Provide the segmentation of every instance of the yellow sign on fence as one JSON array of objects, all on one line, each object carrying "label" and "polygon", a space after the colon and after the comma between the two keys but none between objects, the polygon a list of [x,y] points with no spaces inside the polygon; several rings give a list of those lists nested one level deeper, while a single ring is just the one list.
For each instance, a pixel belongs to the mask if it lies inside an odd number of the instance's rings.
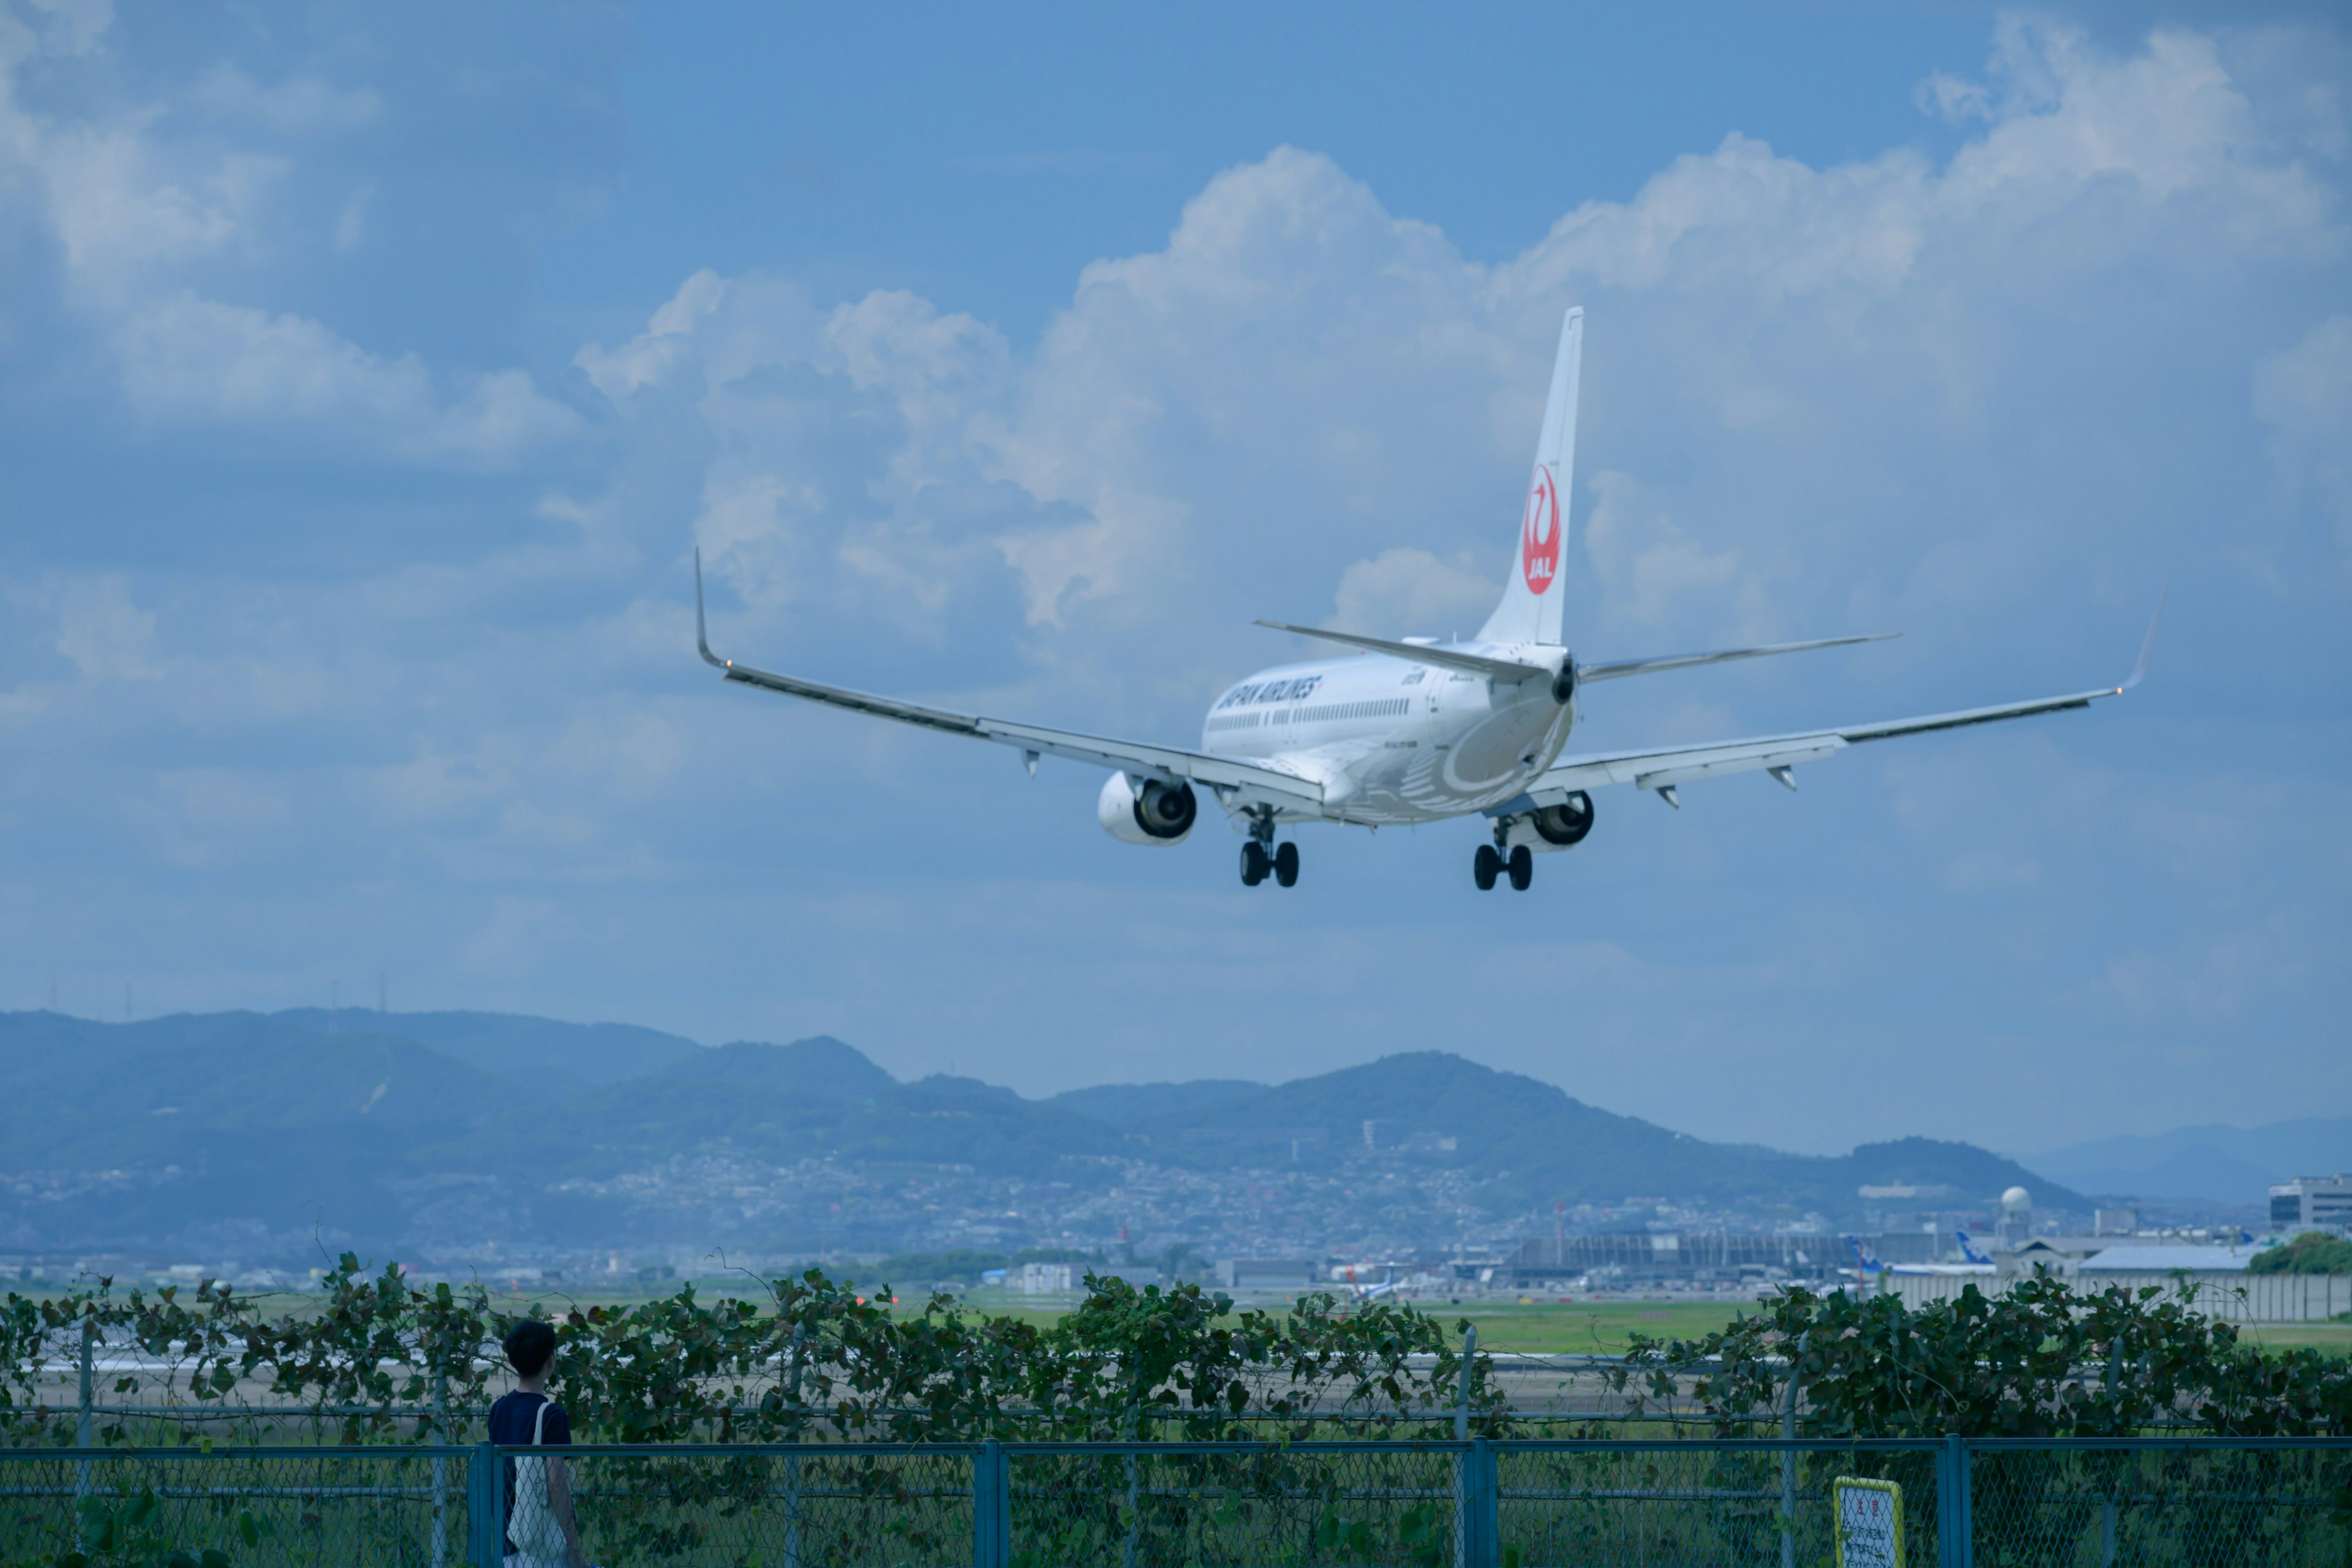
[{"label": "yellow sign on fence", "polygon": [[1836,1568],[1906,1568],[1902,1492],[1899,1484],[1889,1480],[1838,1477],[1832,1486],[1837,1534]]}]

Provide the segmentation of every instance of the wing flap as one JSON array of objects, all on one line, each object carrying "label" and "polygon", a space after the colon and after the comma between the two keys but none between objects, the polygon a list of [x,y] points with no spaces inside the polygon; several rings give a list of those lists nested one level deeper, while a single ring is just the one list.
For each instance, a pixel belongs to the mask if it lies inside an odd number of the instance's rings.
[{"label": "wing flap", "polygon": [[1574,792],[1629,782],[1644,790],[1668,788],[1684,782],[1737,773],[1779,769],[1826,759],[1853,744],[2086,707],[2093,701],[2129,689],[2125,686],[1955,711],[1790,734],[1693,745],[1601,752],[1560,759],[1530,787],[1528,795],[1538,806],[1557,804]]}]

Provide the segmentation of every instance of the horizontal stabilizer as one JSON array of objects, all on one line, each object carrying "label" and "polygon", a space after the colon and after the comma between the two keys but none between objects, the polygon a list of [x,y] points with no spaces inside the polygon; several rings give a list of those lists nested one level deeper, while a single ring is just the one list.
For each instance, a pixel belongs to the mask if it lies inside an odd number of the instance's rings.
[{"label": "horizontal stabilizer", "polygon": [[1312,638],[1332,642],[1419,663],[1480,675],[1508,684],[1534,679],[1550,679],[1555,672],[1548,667],[1470,654],[1454,648],[1393,641],[1260,619],[1255,625]]},{"label": "horizontal stabilizer", "polygon": [[1578,666],[1577,679],[1580,683],[1742,660],[1750,658],[1890,639],[1902,634],[1872,634],[1622,661]]}]

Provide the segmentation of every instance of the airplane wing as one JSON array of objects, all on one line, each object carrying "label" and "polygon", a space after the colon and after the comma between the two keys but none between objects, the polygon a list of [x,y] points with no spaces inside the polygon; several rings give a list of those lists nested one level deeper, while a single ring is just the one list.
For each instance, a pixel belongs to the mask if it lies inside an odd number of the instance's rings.
[{"label": "airplane wing", "polygon": [[2080,708],[2134,688],[2145,678],[2162,607],[2161,598],[2132,673],[2116,687],[1943,713],[1779,735],[1682,746],[1627,750],[1560,758],[1530,786],[1526,797],[1538,806],[1560,804],[1572,793],[1624,782],[1655,791],[1670,805],[1679,806],[1675,786],[1685,782],[1741,772],[1766,771],[1793,790],[1793,766],[1826,759],[1853,744]]},{"label": "airplane wing", "polygon": [[1186,779],[1206,785],[1223,800],[1234,795],[1284,807],[1320,811],[1324,799],[1321,783],[1270,768],[1208,753],[1024,724],[937,709],[756,669],[713,654],[707,638],[698,550],[697,556],[697,631],[700,656],[732,681],[839,708],[1018,748],[1033,769],[1037,756],[1049,755],[1119,769],[1170,783]]}]

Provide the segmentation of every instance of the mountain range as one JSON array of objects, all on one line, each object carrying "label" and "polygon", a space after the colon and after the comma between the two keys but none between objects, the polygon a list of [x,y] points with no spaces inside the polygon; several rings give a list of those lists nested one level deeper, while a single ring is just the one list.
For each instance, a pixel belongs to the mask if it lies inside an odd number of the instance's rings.
[{"label": "mountain range", "polygon": [[2352,1117],[2285,1121],[2249,1130],[2218,1123],[2187,1127],[2159,1134],[2117,1137],[2065,1146],[2032,1157],[2034,1167],[2084,1191],[2157,1200],[2180,1200],[2246,1204],[2262,1203],[2269,1185],[2305,1176],[2352,1172]]},{"label": "mountain range", "polygon": [[177,1250],[251,1258],[310,1254],[323,1242],[420,1255],[493,1248],[737,1245],[780,1253],[1087,1239],[1127,1228],[1119,1215],[1150,1213],[1156,1234],[1243,1247],[1277,1208],[1291,1236],[1311,1234],[1318,1205],[1403,1237],[1420,1210],[1473,1215],[1496,1235],[1522,1221],[1548,1229],[1559,1208],[1649,1200],[1854,1223],[1864,1184],[1943,1186],[1963,1208],[2023,1182],[2045,1206],[2086,1207],[2078,1194],[1980,1148],[1914,1137],[1824,1158],[1705,1141],[1584,1104],[1555,1087],[1433,1050],[1276,1085],[1230,1080],[1096,1087],[1034,1100],[969,1078],[939,1075],[904,1083],[838,1039],[709,1046],[648,1029],[488,1014],[295,1011],[184,1016],[109,1025],[44,1012],[0,1015],[0,1089],[12,1110],[0,1132],[0,1251]]}]

